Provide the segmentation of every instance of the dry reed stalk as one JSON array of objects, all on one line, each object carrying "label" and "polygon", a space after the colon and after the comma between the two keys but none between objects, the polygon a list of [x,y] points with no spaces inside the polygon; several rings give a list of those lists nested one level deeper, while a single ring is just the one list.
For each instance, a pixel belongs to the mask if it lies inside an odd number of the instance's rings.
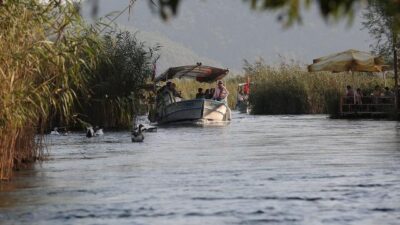
[{"label": "dry reed stalk", "polygon": [[1,129],[0,132],[0,180],[4,180],[9,178],[11,176],[13,165],[13,160],[14,146],[16,141],[14,133],[9,130],[7,131],[9,132],[3,132],[6,130]]}]

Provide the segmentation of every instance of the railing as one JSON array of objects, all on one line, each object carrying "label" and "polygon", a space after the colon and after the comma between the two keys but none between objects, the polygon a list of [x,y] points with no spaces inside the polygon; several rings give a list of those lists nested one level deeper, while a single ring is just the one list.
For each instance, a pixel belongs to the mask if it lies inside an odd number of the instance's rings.
[{"label": "railing", "polygon": [[391,96],[377,97],[373,96],[359,97],[354,97],[344,96],[340,98],[340,106],[339,111],[341,115],[358,114],[358,115],[367,114],[387,114],[395,111],[396,101],[395,96]]}]

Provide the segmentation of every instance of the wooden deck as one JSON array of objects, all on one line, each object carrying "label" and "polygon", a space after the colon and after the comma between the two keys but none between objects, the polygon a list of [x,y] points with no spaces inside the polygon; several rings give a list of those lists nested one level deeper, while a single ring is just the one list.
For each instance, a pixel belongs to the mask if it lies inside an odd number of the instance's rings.
[{"label": "wooden deck", "polygon": [[396,103],[397,102],[395,96],[385,97],[379,97],[369,96],[356,99],[357,98],[351,97],[347,97],[345,96],[340,99],[339,113],[340,117],[347,118],[387,118],[397,116]]}]

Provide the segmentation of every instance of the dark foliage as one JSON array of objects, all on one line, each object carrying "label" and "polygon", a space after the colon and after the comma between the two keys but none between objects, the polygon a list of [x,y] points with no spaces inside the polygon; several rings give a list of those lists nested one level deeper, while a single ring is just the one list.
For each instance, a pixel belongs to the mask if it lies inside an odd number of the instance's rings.
[{"label": "dark foliage", "polygon": [[99,64],[93,73],[93,75],[89,77],[88,84],[90,91],[88,95],[81,95],[81,101],[80,116],[82,121],[86,121],[93,125],[98,125],[115,128],[125,128],[129,126],[132,119],[144,102],[145,94],[142,88],[148,80],[150,80],[153,73],[153,65],[158,58],[157,53],[158,47],[154,47],[147,48],[143,43],[136,39],[135,35],[127,31],[114,32],[104,36],[104,51]]}]

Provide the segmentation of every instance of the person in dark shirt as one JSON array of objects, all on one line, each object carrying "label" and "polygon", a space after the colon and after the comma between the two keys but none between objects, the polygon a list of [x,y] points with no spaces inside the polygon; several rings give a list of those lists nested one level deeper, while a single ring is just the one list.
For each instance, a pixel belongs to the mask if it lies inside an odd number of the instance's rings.
[{"label": "person in dark shirt", "polygon": [[205,100],[206,99],[211,99],[212,96],[210,96],[210,89],[206,89],[204,93]]},{"label": "person in dark shirt", "polygon": [[205,93],[203,93],[203,89],[202,88],[198,88],[198,92],[196,94],[196,99],[200,99],[205,98]]}]

